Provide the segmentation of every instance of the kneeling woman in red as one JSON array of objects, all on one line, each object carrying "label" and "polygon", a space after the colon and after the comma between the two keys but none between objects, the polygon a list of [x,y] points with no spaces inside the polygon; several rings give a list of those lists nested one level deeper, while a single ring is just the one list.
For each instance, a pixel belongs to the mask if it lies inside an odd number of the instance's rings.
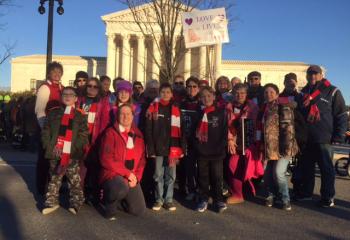
[{"label": "kneeling woman in red", "polygon": [[115,124],[107,129],[102,139],[100,152],[101,170],[100,181],[103,191],[103,200],[105,204],[105,214],[108,219],[114,220],[117,208],[118,202],[123,201],[127,211],[134,215],[142,215],[146,208],[144,197],[139,183],[141,180],[145,164],[145,150],[143,137],[140,131],[132,125],[134,116],[132,104],[125,104],[118,107],[117,118]]}]

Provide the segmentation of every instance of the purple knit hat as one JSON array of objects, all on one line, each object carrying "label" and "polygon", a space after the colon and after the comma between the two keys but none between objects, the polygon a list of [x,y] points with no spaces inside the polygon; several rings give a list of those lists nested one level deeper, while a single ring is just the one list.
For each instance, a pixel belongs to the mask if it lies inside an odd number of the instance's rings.
[{"label": "purple knit hat", "polygon": [[131,95],[132,93],[132,84],[129,82],[125,80],[122,80],[118,82],[117,85],[117,92],[122,91],[120,90],[124,90],[130,93]]}]

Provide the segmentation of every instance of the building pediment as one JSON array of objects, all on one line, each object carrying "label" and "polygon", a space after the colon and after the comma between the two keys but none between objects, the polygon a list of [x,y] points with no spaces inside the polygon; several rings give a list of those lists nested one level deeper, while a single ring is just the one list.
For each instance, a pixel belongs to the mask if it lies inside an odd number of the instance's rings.
[{"label": "building pediment", "polygon": [[[134,17],[132,12],[128,7],[127,9],[102,16],[101,18],[106,24],[115,22],[122,23],[126,23],[135,22]],[[135,9],[136,14],[145,21],[149,21],[152,22],[152,19],[155,23],[156,19],[156,14],[151,2],[137,6]],[[181,24],[181,18],[179,18],[177,23]],[[193,10],[198,10],[194,8]]]}]

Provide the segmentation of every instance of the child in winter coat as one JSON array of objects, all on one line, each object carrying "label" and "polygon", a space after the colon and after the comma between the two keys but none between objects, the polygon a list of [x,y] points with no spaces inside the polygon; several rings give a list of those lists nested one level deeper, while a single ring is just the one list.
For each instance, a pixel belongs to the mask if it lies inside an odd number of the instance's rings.
[{"label": "child in winter coat", "polygon": [[75,108],[75,104],[77,101],[77,94],[74,88],[70,87],[65,87],[62,93],[62,102],[65,107],[58,107],[52,110],[48,115],[47,121],[42,131],[42,141],[45,152],[45,158],[49,160],[50,168],[49,172],[51,177],[49,183],[44,206],[42,213],[45,215],[51,213],[59,208],[58,197],[59,199],[59,190],[62,183],[63,176],[67,176],[70,190],[70,206],[68,210],[72,213],[76,215],[84,201],[84,195],[81,185],[79,161],[84,155],[83,147],[88,143],[88,129],[86,119],[81,111]]},{"label": "child in winter coat", "polygon": [[215,104],[215,91],[210,87],[204,87],[201,91],[200,95],[203,106],[202,112],[196,133],[196,146],[198,153],[198,176],[200,201],[196,209],[199,212],[204,212],[208,206],[209,192],[211,191],[213,195],[214,205],[219,213],[227,209],[227,207],[224,201],[222,193],[223,179],[223,163],[226,155],[227,141],[227,120],[226,111]]},{"label": "child in winter coat", "polygon": [[173,95],[171,86],[169,83],[165,83],[160,86],[160,98],[156,98],[151,104],[147,112],[147,116],[145,131],[145,135],[148,157],[151,158],[155,158],[155,167],[154,180],[156,184],[155,191],[155,202],[152,209],[156,211],[160,210],[162,206],[169,211],[175,211],[176,208],[173,202],[173,193],[176,176],[176,164],[178,160],[184,156],[185,148],[185,141],[184,134],[182,134],[181,113],[179,108],[172,100]]}]

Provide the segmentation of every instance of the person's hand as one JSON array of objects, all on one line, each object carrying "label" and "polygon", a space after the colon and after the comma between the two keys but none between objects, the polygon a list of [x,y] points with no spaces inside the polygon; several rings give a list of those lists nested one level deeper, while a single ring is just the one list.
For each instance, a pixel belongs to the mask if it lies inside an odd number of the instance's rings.
[{"label": "person's hand", "polygon": [[228,143],[228,152],[233,155],[237,153],[236,152],[237,145],[234,140],[229,140]]},{"label": "person's hand", "polygon": [[151,158],[156,158],[156,155],[149,155],[146,157]]},{"label": "person's hand", "polygon": [[55,146],[53,150],[53,155],[58,158],[60,158],[62,156],[63,150],[62,148]]},{"label": "person's hand", "polygon": [[137,184],[137,177],[133,174],[135,173],[130,173],[130,174],[128,178],[128,182],[130,187],[132,188],[136,186]]},{"label": "person's hand", "polygon": [[346,131],[345,135],[348,137],[350,137],[350,131]]},{"label": "person's hand", "polygon": [[183,158],[184,156],[184,154],[181,154],[180,158]]}]

